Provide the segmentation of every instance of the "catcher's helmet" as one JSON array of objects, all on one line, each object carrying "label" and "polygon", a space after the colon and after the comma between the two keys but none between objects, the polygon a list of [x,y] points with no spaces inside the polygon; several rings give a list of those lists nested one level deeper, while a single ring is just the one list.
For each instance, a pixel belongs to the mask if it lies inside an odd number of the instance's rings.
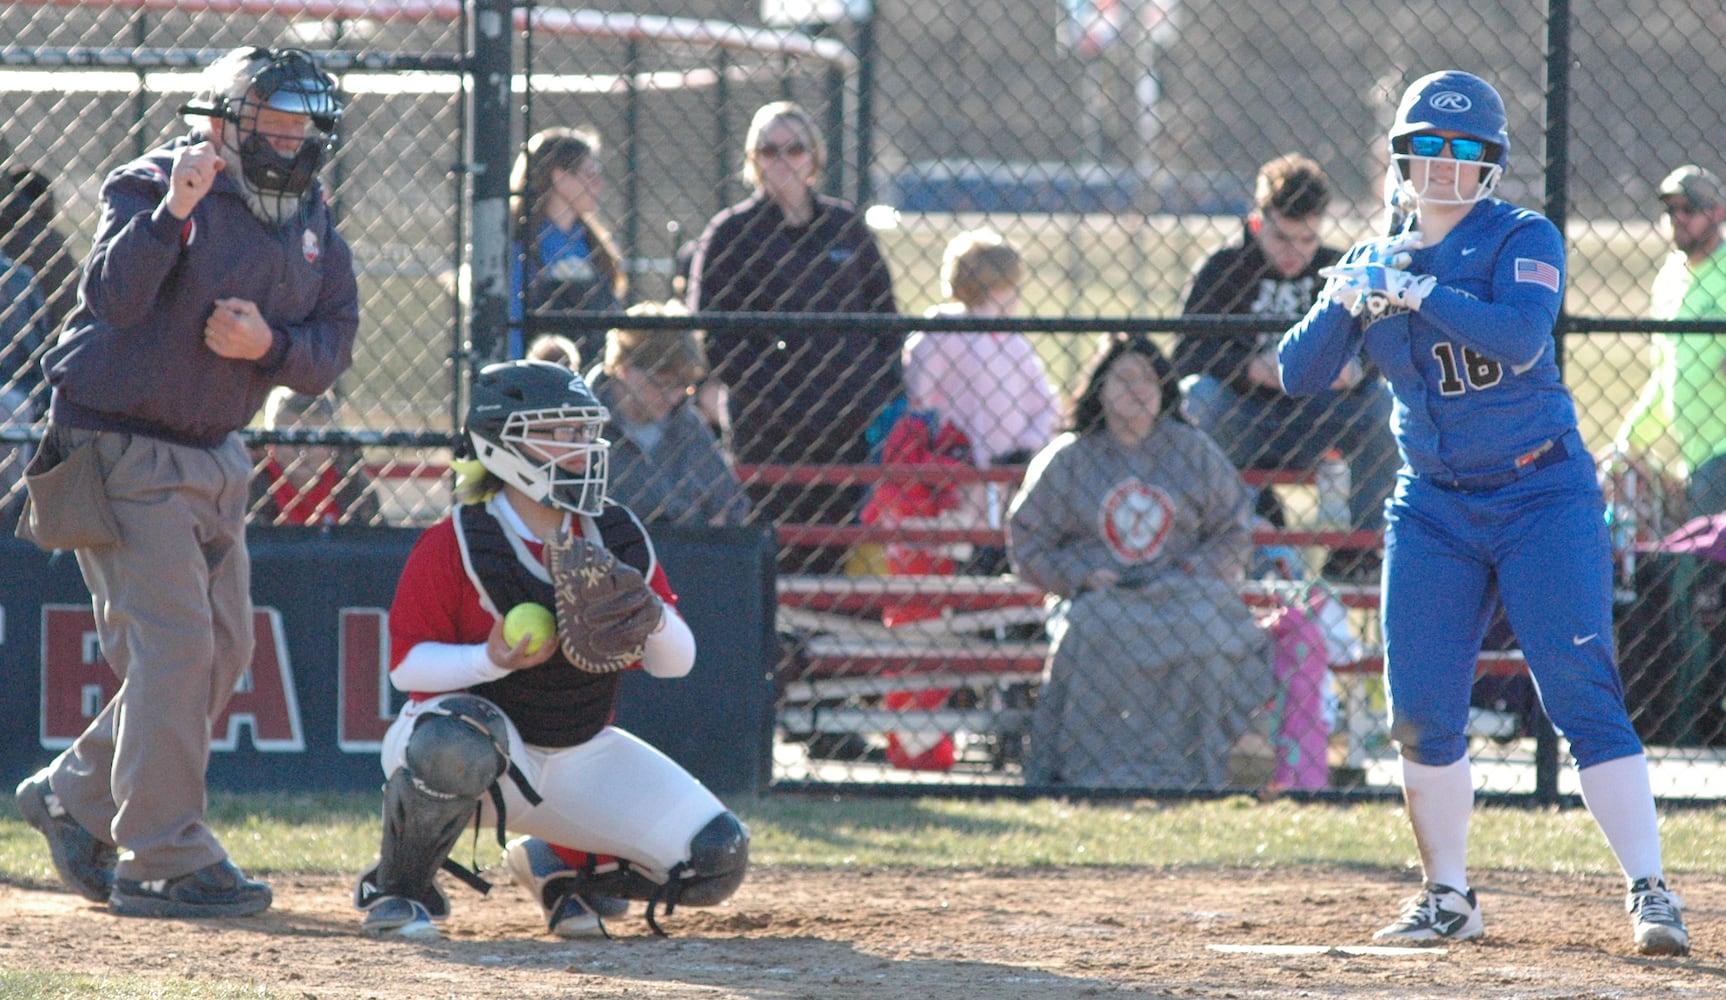
[{"label": "catcher's helmet", "polygon": [[[308,190],[337,138],[337,126],[345,108],[332,78],[323,72],[306,50],[295,48],[272,50],[256,47],[233,50],[209,68],[209,85],[199,97],[181,108],[182,113],[211,115],[233,123],[244,134],[238,146],[243,176],[256,190],[297,196]],[[313,127],[292,156],[279,153],[266,138],[256,133],[255,120],[260,108],[309,117]]]},{"label": "catcher's helmet", "polygon": [[[1507,166],[1509,149],[1506,115],[1501,97],[1491,85],[1477,76],[1454,69],[1429,74],[1411,83],[1401,99],[1389,137],[1390,153],[1400,184],[1414,196],[1440,204],[1466,204],[1489,198]],[[1437,159],[1456,161],[1459,173],[1467,165],[1480,164],[1479,185],[1472,195],[1466,197],[1454,190],[1449,198],[1431,190],[1416,190],[1411,180],[1413,164]],[[1410,137],[1422,132],[1456,132],[1484,143],[1480,156],[1471,159],[1458,156],[1452,146],[1452,157],[1419,156],[1411,150]]]},{"label": "catcher's helmet", "polygon": [[[525,360],[488,364],[473,380],[463,432],[476,459],[490,472],[544,506],[595,516],[601,513],[605,497],[609,443],[601,435],[610,414],[579,375],[562,365]],[[580,457],[580,468],[573,468],[573,459]]]}]

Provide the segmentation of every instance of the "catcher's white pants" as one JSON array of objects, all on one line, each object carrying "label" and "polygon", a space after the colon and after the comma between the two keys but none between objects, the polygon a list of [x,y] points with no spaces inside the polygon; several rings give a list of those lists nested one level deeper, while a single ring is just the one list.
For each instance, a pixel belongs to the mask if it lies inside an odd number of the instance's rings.
[{"label": "catcher's white pants", "polygon": [[[525,745],[512,721],[508,724],[509,756],[542,798],[541,805],[531,806],[508,774],[498,780],[505,799],[507,829],[585,852],[623,857],[657,879],[687,857],[690,839],[726,808],[709,790],[669,757],[625,730],[609,725],[586,743],[565,749]],[[383,739],[381,761],[386,777],[405,763],[406,747],[415,719],[454,692],[421,702],[408,702]],[[495,827],[495,809],[489,795],[481,799],[484,828]]]}]

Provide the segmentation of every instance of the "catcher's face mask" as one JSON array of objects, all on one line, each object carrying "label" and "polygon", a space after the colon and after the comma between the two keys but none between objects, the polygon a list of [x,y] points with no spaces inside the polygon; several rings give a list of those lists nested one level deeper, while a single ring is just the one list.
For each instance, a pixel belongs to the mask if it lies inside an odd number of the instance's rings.
[{"label": "catcher's face mask", "polygon": [[609,443],[600,435],[609,415],[603,405],[514,412],[507,417],[497,443],[476,435],[473,442],[479,460],[487,469],[543,505],[595,517],[602,512],[607,483]]}]

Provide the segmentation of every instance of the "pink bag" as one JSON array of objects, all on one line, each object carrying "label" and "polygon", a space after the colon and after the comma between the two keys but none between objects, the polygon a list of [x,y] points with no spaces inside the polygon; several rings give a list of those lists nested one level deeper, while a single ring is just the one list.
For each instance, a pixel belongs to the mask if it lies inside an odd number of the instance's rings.
[{"label": "pink bag", "polygon": [[1323,692],[1327,679],[1327,640],[1316,613],[1304,602],[1284,601],[1263,622],[1274,638],[1274,668],[1278,690],[1272,706],[1272,739],[1276,760],[1272,786],[1281,789],[1319,789],[1328,786],[1328,725],[1325,717]]}]

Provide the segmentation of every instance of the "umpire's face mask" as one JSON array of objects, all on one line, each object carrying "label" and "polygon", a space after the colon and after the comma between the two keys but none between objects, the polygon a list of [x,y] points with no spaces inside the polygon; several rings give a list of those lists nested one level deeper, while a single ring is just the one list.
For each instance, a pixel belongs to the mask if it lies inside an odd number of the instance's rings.
[{"label": "umpire's face mask", "polygon": [[228,121],[223,143],[228,156],[239,163],[240,185],[255,215],[268,224],[282,226],[299,213],[304,195],[311,188],[331,140],[309,115],[287,112],[247,101],[238,121]]},{"label": "umpire's face mask", "polygon": [[239,146],[245,179],[261,191],[297,195],[305,193],[310,187],[323,160],[326,141],[316,133],[308,116],[259,107],[248,130],[242,125],[243,138]]}]

